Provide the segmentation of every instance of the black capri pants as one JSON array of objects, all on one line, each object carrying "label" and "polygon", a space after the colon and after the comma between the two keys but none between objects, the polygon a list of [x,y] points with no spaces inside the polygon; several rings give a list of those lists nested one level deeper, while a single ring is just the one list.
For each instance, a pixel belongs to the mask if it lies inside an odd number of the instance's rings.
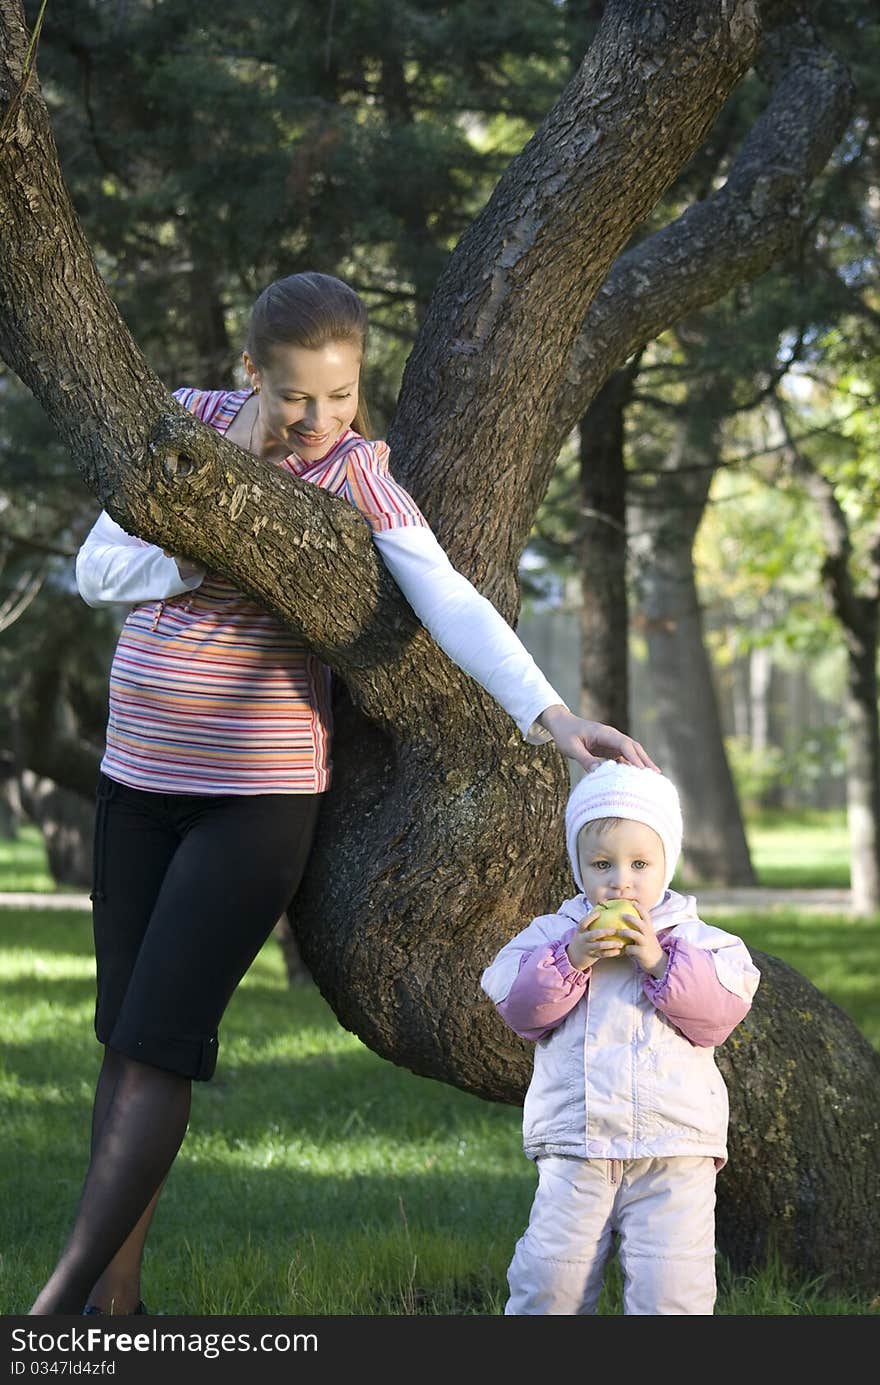
[{"label": "black capri pants", "polygon": [[210,1080],[216,1067],[219,1022],[237,986],[297,891],[310,849],[320,801],[319,794],[195,795],[146,792],[100,775],[98,788],[93,865],[93,918],[97,973],[96,1034],[100,1042],[134,1059],[198,1080]]}]

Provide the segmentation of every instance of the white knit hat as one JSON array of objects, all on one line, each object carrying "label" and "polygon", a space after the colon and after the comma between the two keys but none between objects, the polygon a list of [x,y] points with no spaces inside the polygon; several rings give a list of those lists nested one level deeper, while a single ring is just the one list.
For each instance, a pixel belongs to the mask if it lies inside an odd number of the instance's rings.
[{"label": "white knit hat", "polygon": [[669,779],[653,770],[608,760],[603,762],[583,776],[570,794],[565,813],[566,842],[576,882],[580,890],[584,889],[578,857],[578,836],[583,827],[592,821],[606,817],[627,819],[646,824],[657,833],[663,845],[665,857],[664,891],[669,886],[681,851],[683,830],[681,809],[677,790]]}]

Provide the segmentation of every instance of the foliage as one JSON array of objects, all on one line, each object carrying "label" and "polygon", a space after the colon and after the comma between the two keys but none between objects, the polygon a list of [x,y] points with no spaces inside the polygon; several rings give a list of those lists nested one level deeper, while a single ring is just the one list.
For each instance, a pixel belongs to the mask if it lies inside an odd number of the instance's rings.
[{"label": "foliage", "polygon": [[844,752],[840,726],[831,726],[821,730],[802,734],[791,751],[775,743],[757,749],[749,738],[730,736],[725,738],[725,748],[736,786],[739,801],[746,812],[757,812],[765,803],[786,798],[798,803],[809,803],[816,787],[832,778],[842,782],[845,770]]},{"label": "foliage", "polygon": [[[97,9],[86,0],[51,7],[39,64],[65,171],[90,241],[102,256],[114,296],[161,376],[206,381],[217,362],[198,357],[198,346],[227,346],[227,369],[235,355],[244,310],[265,282],[303,267],[342,273],[364,291],[378,323],[411,332],[448,250],[484,201],[517,139],[526,136],[558,92],[565,60],[564,15],[550,0],[520,0],[515,8],[469,5],[463,0],[440,6],[425,0],[361,0],[334,8],[313,0],[295,6],[271,0],[245,15],[207,0],[175,0]],[[502,139],[471,139],[497,118],[505,122]]]},{"label": "foliage", "polygon": [[744,810],[759,808],[769,796],[790,783],[786,770],[785,755],[781,747],[771,744],[757,751],[748,737],[725,737],[725,749],[736,786],[738,800]]}]

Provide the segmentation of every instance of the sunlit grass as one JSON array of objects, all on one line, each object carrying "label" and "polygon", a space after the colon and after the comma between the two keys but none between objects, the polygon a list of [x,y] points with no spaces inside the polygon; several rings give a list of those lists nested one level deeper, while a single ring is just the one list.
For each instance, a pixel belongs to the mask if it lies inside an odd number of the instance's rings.
[{"label": "sunlit grass", "polygon": [[0,892],[33,892],[54,893],[58,887],[49,872],[42,835],[34,825],[26,824],[20,828],[17,838],[13,839],[0,838]]},{"label": "sunlit grass", "polygon": [[763,915],[738,913],[718,920],[719,926],[737,933],[749,946],[780,957],[810,980],[853,1018],[858,1026],[874,1045],[880,1048],[880,918],[858,919],[835,915],[821,915],[776,910]]},{"label": "sunlit grass", "polygon": [[[229,1006],[223,1029],[221,1067],[215,1082],[195,1086],[192,1125],[160,1209],[148,1255],[149,1295],[169,1312],[370,1313],[413,1311],[486,1311],[487,1294],[500,1292],[513,1235],[527,1217],[534,1177],[521,1152],[518,1110],[485,1102],[385,1063],[342,1028],[313,987],[287,988],[278,945],[269,943]],[[56,1254],[74,1204],[87,1152],[89,1108],[99,1053],[92,1033],[93,973],[88,915],[5,910],[0,918],[5,947],[0,952],[0,1122],[8,1134],[2,1148],[0,1313],[22,1312]]]},{"label": "sunlit grass", "polygon": [[746,833],[752,862],[760,885],[781,888],[850,888],[849,843],[845,813],[841,810],[823,812],[767,813],[746,822]]},{"label": "sunlit grass", "polygon": [[[516,1239],[527,1222],[534,1186],[534,1170],[521,1153],[519,1109],[486,1102],[384,1062],[341,1026],[313,987],[287,988],[279,948],[270,941],[236,994],[224,1019],[220,1067],[213,1083],[196,1085],[190,1131],[165,1192],[146,1254],[145,1295],[150,1306],[170,1313],[334,1315],[496,1315],[504,1309],[506,1268]],[[7,1135],[0,1148],[0,1246],[0,1314],[23,1312],[61,1248],[87,1158],[90,1100],[99,1057],[92,1032],[93,968],[88,914],[61,911],[3,911],[0,915],[0,1124]],[[830,920],[785,918],[725,920],[757,947],[783,955],[834,996],[878,1042],[877,949],[871,927]],[[720,1265],[718,1315],[876,1313],[867,1301],[824,1293],[820,1284],[793,1285],[774,1267],[749,1279],[732,1279]],[[605,1315],[620,1313],[619,1274],[612,1267],[600,1308]],[[851,974],[845,966],[846,955],[858,961]]]}]

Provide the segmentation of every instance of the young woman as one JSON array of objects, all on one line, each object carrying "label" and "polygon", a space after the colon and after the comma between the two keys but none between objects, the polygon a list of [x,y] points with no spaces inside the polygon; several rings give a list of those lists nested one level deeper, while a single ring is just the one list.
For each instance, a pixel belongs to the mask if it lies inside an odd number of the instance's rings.
[{"label": "young woman", "polygon": [[[192,1080],[209,1080],[216,1065],[219,1022],[236,987],[300,885],[322,793],[329,783],[329,671],[294,634],[221,577],[129,535],[103,513],[76,560],[79,591],[88,604],[125,603],[132,606],[120,635],[110,676],[109,718],[96,812],[94,915],[97,973],[96,1034],[106,1050],[94,1102],[91,1158],[70,1239],[31,1313],[142,1313],[139,1263],[155,1203],[187,1129]],[[256,456],[347,499],[364,514],[383,559],[436,642],[507,710],[531,743],[549,740],[588,769],[601,756],[652,766],[642,746],[612,728],[580,719],[568,710],[499,613],[450,564],[411,497],[391,478],[386,444],[370,441],[359,381],[367,337],[367,313],[355,292],[336,278],[307,272],[275,282],[260,295],[253,309],[243,362],[250,388],[231,391],[177,390],[177,397],[195,415]]]}]

